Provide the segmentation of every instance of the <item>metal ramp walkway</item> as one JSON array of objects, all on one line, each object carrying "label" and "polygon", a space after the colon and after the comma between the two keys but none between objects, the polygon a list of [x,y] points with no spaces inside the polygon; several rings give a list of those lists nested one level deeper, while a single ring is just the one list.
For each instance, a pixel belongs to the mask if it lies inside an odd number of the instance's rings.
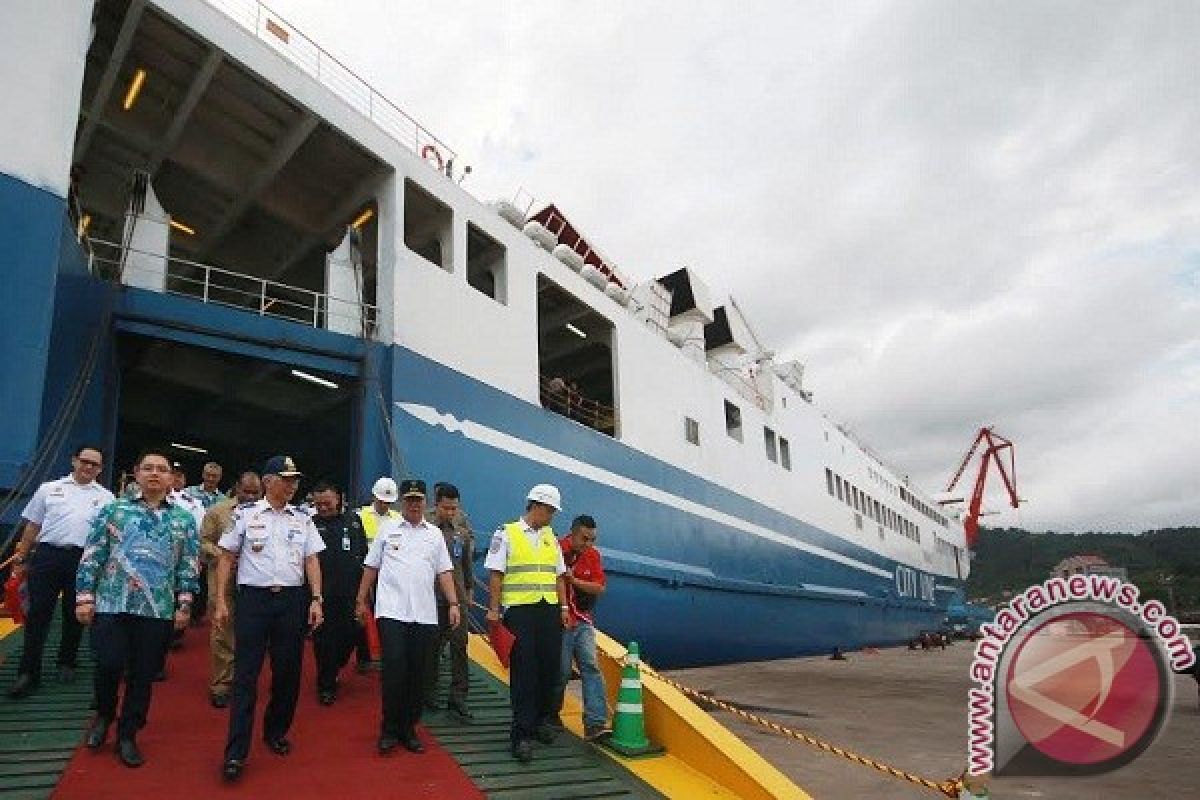
[{"label": "metal ramp walkway", "polygon": [[[535,745],[535,759],[530,765],[515,761],[510,752],[509,730],[511,717],[507,686],[472,661],[469,666],[469,704],[474,714],[474,720],[465,723],[450,711],[426,712],[422,722],[486,795],[497,800],[566,800],[570,798],[658,798],[662,795],[575,735],[564,730],[553,745]],[[438,697],[444,697],[449,677],[448,660],[443,658]]]},{"label": "metal ramp walkway", "polygon": [[73,684],[63,685],[56,682],[54,662],[61,628],[57,615],[52,622],[43,660],[43,678],[41,686],[32,696],[16,701],[7,698],[7,688],[15,679],[23,637],[19,630],[0,640],[0,784],[0,800],[20,800],[49,797],[81,740],[83,730],[92,714],[89,708],[92,698],[92,656],[86,634],[81,645],[76,679]]},{"label": "metal ramp walkway", "polygon": [[[567,731],[551,746],[536,745],[534,763],[523,765],[512,758],[509,747],[510,712],[507,686],[473,661],[470,665],[470,705],[476,717],[467,723],[448,711],[427,712],[422,724],[480,792],[491,799],[554,800],[573,798],[656,798],[664,796],[601,752]],[[57,649],[59,625],[56,617],[47,642],[43,683],[33,695],[14,702],[4,693],[15,677],[23,636],[20,628],[0,640],[0,800],[80,796],[79,775],[59,785],[65,773],[79,768],[70,764],[80,747],[83,731],[92,715],[92,656],[85,632],[75,683],[63,686],[55,681],[53,660]],[[206,691],[199,673],[186,668],[182,661],[172,661],[170,682],[156,689],[159,703],[170,702],[166,697],[185,682],[184,691],[202,696]],[[337,715],[354,715],[353,724],[371,738],[377,722],[377,699],[368,706],[344,707],[340,704],[322,712]],[[155,747],[156,764],[169,770],[190,770],[178,749]],[[224,735],[225,715],[206,710],[196,719],[218,744]],[[207,663],[207,636],[194,635],[183,655],[173,657]],[[86,786],[109,797],[118,787],[106,786],[109,776],[94,770]],[[152,777],[148,767],[134,772],[115,773],[135,791],[140,779]],[[310,792],[287,791],[288,800],[325,795],[314,786]],[[443,698],[449,678],[448,661],[443,660],[440,691]],[[302,693],[313,693],[307,669]],[[156,729],[161,733],[167,727],[159,711]],[[375,699],[378,685],[361,687]],[[269,762],[260,759],[254,766],[261,771]],[[306,746],[303,734],[297,734],[297,745]],[[368,751],[360,755],[368,761],[377,757]],[[219,788],[214,770],[212,790]],[[83,751],[82,758],[94,759],[94,755]],[[153,792],[169,800],[171,793]],[[101,762],[116,762],[102,755]]]}]

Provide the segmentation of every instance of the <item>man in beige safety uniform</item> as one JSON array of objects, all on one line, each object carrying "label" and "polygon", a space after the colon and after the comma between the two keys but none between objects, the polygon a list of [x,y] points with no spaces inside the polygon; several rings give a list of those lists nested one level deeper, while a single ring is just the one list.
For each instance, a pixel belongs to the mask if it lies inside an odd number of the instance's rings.
[{"label": "man in beige safety uniform", "polygon": [[[234,627],[231,620],[219,623],[210,614],[216,605],[216,566],[219,555],[218,540],[232,525],[232,517],[236,507],[257,502],[262,496],[261,480],[257,472],[247,471],[241,475],[236,486],[236,496],[219,501],[206,512],[201,527],[201,557],[207,566],[208,598],[211,623],[210,632],[211,661],[209,691],[210,703],[215,708],[222,709],[227,707],[233,679]],[[227,589],[226,601],[230,612],[234,610],[234,594],[235,582],[231,581]]]}]

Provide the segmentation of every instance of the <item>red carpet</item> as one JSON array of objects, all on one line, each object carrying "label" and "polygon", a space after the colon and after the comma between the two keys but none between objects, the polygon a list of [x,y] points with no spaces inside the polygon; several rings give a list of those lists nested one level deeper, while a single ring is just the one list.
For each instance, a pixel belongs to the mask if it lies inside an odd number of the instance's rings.
[{"label": "red carpet", "polygon": [[379,722],[379,674],[357,675],[351,666],[343,671],[339,701],[332,707],[319,706],[315,694],[315,668],[310,644],[306,643],[301,695],[290,737],[294,750],[286,757],[275,756],[261,743],[261,717],[268,695],[269,667],[264,667],[255,724],[255,743],[241,779],[231,786],[221,782],[220,769],[229,713],[209,706],[207,689],[209,656],[207,628],[194,628],[188,631],[185,648],[169,655],[167,681],[155,685],[148,723],[137,739],[147,762],[137,770],[124,767],[116,758],[111,733],[109,743],[95,754],[81,747],[68,764],[53,797],[63,799],[143,798],[150,800],[238,795],[248,798],[374,798],[392,796],[443,798],[484,798],[453,759],[422,728],[419,733],[427,751],[419,756],[400,749],[384,757],[375,751]]}]

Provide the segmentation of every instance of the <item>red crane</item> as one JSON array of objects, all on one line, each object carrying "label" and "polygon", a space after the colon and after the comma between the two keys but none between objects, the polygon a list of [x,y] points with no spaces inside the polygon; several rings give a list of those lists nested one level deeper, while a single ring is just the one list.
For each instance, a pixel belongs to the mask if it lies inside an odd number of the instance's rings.
[{"label": "red crane", "polygon": [[[984,489],[990,460],[994,461],[1008,493],[1011,505],[1015,509],[1019,507],[1019,500],[1016,489],[1015,450],[1011,441],[993,432],[992,427],[985,427],[980,430],[945,491],[951,493],[982,443],[987,444],[980,461],[978,472],[964,524],[968,550],[973,548],[977,537]],[[1004,449],[1008,451],[1009,466],[1006,468],[1000,454]]]}]

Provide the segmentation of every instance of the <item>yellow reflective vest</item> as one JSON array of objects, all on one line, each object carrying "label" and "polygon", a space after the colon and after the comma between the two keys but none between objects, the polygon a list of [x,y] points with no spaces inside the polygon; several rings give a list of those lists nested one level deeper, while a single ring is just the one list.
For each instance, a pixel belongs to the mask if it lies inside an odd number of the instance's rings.
[{"label": "yellow reflective vest", "polygon": [[[363,525],[363,527],[368,543],[372,542],[375,538],[378,532],[379,524],[381,517],[374,509],[373,505],[369,505],[359,508],[357,512]],[[397,511],[393,510],[389,510],[387,514],[388,518],[400,518],[403,516]]]},{"label": "yellow reflective vest", "polygon": [[531,605],[543,600],[551,604],[558,604],[556,572],[560,549],[559,544],[550,526],[544,527],[539,531],[539,540],[536,546],[531,543],[521,522],[511,522],[504,526],[508,547],[507,565],[502,582],[501,601],[504,606]]}]

